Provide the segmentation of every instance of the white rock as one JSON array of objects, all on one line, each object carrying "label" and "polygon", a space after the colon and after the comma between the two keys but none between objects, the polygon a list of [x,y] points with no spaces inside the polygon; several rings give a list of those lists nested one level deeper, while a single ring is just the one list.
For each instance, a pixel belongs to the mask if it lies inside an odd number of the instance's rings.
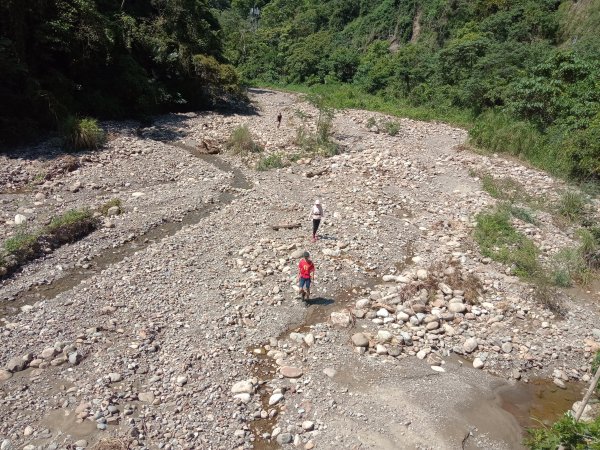
[{"label": "white rock", "polygon": [[472,337],[466,340],[463,344],[463,350],[467,353],[471,353],[477,349],[478,345],[477,339]]},{"label": "white rock", "polygon": [[254,391],[254,386],[251,381],[247,380],[243,380],[245,381],[239,381],[232,386],[230,391],[234,394],[252,394]]},{"label": "white rock", "polygon": [[388,310],[384,308],[380,308],[377,312],[377,317],[381,317],[384,318],[389,317],[389,313],[390,314]]},{"label": "white rock", "polygon": [[284,397],[283,394],[279,393],[274,393],[276,394],[272,394],[269,399],[269,406],[272,406],[280,402],[283,398]]},{"label": "white rock", "polygon": [[473,366],[475,369],[479,369],[483,368],[484,364],[482,360],[479,358],[475,358],[473,361]]},{"label": "white rock", "polygon": [[15,225],[21,225],[25,223],[26,223],[27,219],[24,215],[20,214],[16,214],[15,217],[14,221]]},{"label": "white rock", "polygon": [[392,333],[387,330],[378,330],[377,336],[377,340],[383,343],[385,343],[391,341],[393,337]]},{"label": "white rock", "polygon": [[247,393],[240,393],[235,395],[234,394],[234,398],[238,399],[244,403],[246,404],[246,403],[250,402],[251,398],[251,395]]},{"label": "white rock", "polygon": [[466,305],[462,303],[455,302],[448,304],[448,311],[454,313],[464,313],[467,309]]}]

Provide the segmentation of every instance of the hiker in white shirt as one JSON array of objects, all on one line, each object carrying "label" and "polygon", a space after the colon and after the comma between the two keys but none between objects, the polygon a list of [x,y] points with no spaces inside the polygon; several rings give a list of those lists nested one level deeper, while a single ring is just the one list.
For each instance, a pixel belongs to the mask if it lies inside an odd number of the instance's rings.
[{"label": "hiker in white shirt", "polygon": [[324,216],[323,207],[322,207],[319,199],[316,199],[311,211],[310,217],[312,218],[313,227],[312,228],[313,232],[312,239],[313,242],[317,240],[317,231],[319,227],[322,217]]}]

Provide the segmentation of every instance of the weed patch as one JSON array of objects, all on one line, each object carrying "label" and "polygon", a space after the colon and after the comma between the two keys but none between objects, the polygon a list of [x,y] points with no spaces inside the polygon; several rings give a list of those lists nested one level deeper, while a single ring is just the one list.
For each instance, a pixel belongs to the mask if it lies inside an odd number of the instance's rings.
[{"label": "weed patch", "polygon": [[566,191],[561,196],[557,205],[559,214],[570,222],[576,222],[581,220],[585,216],[587,203],[585,197],[579,193],[571,191]]},{"label": "weed patch", "polygon": [[52,219],[49,225],[39,230],[30,232],[24,228],[19,230],[15,235],[5,241],[3,245],[3,254],[0,259],[0,265],[6,269],[5,275],[14,272],[25,263],[44,254],[44,248],[56,248],[66,243],[74,242],[93,231],[99,223],[88,208],[82,210],[71,210]]},{"label": "weed patch", "polygon": [[67,149],[76,151],[79,150],[85,150],[96,149],[102,146],[106,141],[106,136],[104,132],[100,127],[95,119],[87,118],[81,119],[71,116],[64,121],[61,128],[61,133],[64,144]]},{"label": "weed patch", "polygon": [[495,260],[511,266],[517,276],[526,279],[532,279],[541,271],[537,256],[539,252],[534,243],[516,230],[510,223],[510,212],[505,208],[500,208],[490,213],[482,213],[477,216],[477,225],[475,233],[475,238],[481,248],[482,254]]},{"label": "weed patch", "polygon": [[391,136],[395,136],[399,133],[400,129],[400,125],[398,122],[394,121],[386,121],[382,123],[382,127],[385,132],[389,135]]},{"label": "weed patch", "polygon": [[551,426],[537,429],[527,429],[528,436],[525,441],[525,445],[532,450],[540,450],[561,448],[574,449],[596,449],[600,448],[600,417],[596,418],[592,423],[575,422],[574,418],[567,412],[563,417]]},{"label": "weed patch", "polygon": [[235,154],[245,156],[251,153],[259,153],[263,151],[263,148],[253,140],[251,133],[247,125],[242,125],[233,130],[227,143],[227,147]]},{"label": "weed patch", "polygon": [[261,171],[265,171],[273,169],[282,168],[287,166],[287,165],[280,154],[271,154],[260,159],[256,166],[256,170]]}]

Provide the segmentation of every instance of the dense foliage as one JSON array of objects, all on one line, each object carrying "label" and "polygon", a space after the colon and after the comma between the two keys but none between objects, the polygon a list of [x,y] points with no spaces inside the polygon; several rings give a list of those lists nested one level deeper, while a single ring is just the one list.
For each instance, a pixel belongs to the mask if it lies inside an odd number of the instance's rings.
[{"label": "dense foliage", "polygon": [[88,115],[100,118],[120,118],[180,108],[195,108],[210,105],[217,99],[239,93],[236,71],[224,62],[219,24],[206,0],[0,0],[0,139],[20,138],[41,127],[56,128],[71,115]]},{"label": "dense foliage", "polygon": [[583,178],[600,176],[600,41],[594,38],[600,13],[600,0],[561,1],[557,0],[359,0],[232,0],[221,5],[220,21],[226,37],[225,54],[239,68],[246,81],[267,84],[350,84],[364,93],[435,111],[438,118],[449,118],[454,111],[466,112],[476,125],[472,135],[478,145],[525,156],[547,169]]}]

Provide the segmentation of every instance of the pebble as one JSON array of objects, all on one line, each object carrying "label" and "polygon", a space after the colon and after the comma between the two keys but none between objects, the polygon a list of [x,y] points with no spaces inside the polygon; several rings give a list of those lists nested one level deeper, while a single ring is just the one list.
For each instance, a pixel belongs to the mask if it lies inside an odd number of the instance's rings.
[{"label": "pebble", "polygon": [[280,372],[284,377],[289,378],[298,378],[302,376],[303,374],[302,370],[298,368],[289,366],[284,366],[280,368]]},{"label": "pebble", "polygon": [[276,394],[272,394],[269,399],[269,406],[272,406],[278,403],[284,398],[283,394],[279,393],[274,393]]}]

